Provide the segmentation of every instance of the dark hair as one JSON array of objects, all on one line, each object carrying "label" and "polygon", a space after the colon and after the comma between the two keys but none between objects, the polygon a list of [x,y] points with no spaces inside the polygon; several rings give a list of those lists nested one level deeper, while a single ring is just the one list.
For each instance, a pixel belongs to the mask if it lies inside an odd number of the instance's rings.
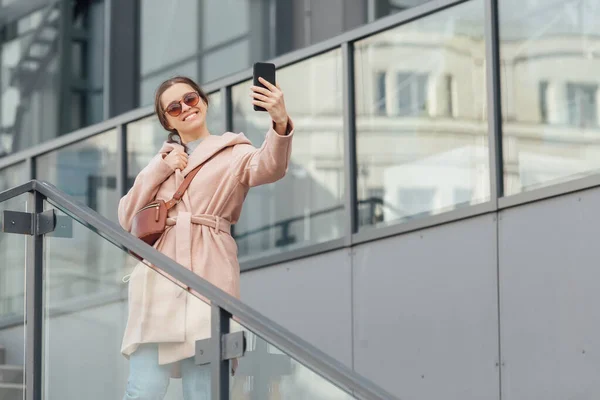
[{"label": "dark hair", "polygon": [[[168,122],[161,104],[161,96],[167,89],[176,84],[181,83],[186,84],[193,88],[200,96],[200,97],[208,107],[209,101],[208,97],[196,82],[189,78],[184,76],[176,76],[163,82],[158,88],[155,95],[155,111],[161,124],[165,130],[169,131],[167,142],[170,143],[177,143],[181,145],[185,148],[186,147],[176,129],[170,128]],[[174,140],[176,136],[179,140]]]}]

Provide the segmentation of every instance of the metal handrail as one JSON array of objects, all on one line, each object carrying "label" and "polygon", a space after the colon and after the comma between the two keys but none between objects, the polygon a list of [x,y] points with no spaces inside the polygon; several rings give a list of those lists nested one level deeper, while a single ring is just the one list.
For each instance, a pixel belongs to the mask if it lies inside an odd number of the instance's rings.
[{"label": "metal handrail", "polygon": [[71,217],[122,249],[137,254],[158,269],[206,297],[213,306],[217,306],[236,318],[237,322],[278,348],[299,362],[347,392],[360,399],[371,400],[392,400],[397,398],[367,379],[296,335],[225,292],[127,232],[115,223],[107,219],[88,207],[78,202],[51,184],[43,181],[32,180],[27,183],[0,193],[0,203],[25,193],[32,192],[40,193]]}]

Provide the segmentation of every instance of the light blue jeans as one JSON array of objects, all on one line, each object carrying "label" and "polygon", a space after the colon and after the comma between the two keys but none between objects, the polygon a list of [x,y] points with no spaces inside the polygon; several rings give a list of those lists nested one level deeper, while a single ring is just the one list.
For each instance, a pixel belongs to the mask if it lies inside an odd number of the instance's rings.
[{"label": "light blue jeans", "polygon": [[[123,400],[163,400],[168,388],[172,369],[172,365],[158,365],[158,344],[143,344],[138,347],[130,357],[130,373],[125,395]],[[209,400],[211,396],[210,388],[211,376],[209,367],[196,365],[192,357],[181,361],[181,367],[183,394],[184,400]]]}]

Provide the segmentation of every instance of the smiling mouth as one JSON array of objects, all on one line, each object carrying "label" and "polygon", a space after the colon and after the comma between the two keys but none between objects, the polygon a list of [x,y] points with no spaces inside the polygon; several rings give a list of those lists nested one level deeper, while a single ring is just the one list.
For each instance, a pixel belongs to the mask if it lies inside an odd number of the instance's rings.
[{"label": "smiling mouth", "polygon": [[183,121],[187,121],[193,119],[197,117],[198,112],[194,112],[190,114],[183,119]]}]

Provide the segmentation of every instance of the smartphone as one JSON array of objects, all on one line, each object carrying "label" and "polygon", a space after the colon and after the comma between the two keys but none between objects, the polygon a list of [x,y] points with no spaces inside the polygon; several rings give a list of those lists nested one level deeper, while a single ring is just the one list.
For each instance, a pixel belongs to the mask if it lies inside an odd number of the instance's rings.
[{"label": "smartphone", "polygon": [[[253,85],[265,88],[263,84],[259,82],[258,78],[261,77],[269,82],[274,85],[276,84],[276,69],[274,64],[269,63],[258,62],[253,65]],[[267,111],[262,107],[254,105],[254,111]]]}]

